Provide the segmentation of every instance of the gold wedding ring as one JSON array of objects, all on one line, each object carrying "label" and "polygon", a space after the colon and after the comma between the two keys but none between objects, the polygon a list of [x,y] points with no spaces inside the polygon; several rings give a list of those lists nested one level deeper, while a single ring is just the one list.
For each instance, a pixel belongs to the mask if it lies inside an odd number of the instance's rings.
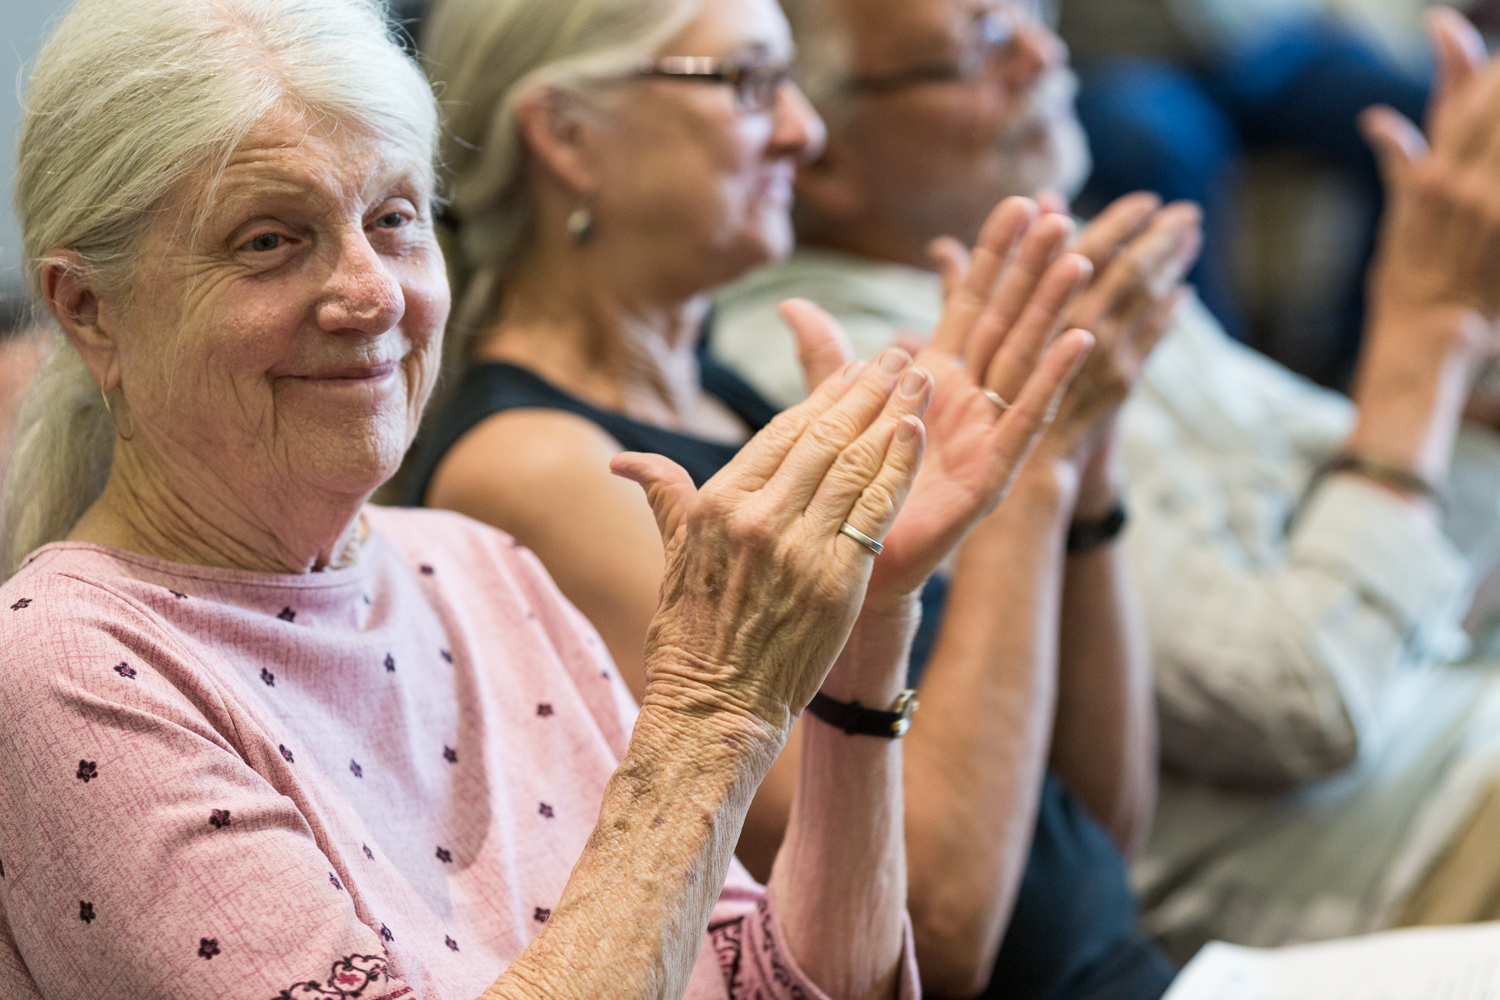
[{"label": "gold wedding ring", "polygon": [[873,554],[878,555],[883,551],[884,545],[855,528],[845,521],[839,530],[843,534],[869,549]]}]

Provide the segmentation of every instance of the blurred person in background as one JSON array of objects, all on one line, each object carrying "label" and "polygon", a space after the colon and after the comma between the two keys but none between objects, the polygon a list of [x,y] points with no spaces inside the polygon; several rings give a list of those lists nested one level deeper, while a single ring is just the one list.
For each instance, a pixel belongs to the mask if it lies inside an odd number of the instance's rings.
[{"label": "blurred person in background", "polygon": [[[1107,426],[1184,292],[1179,282],[1197,250],[1197,210],[1137,198],[1065,253],[1074,225],[1025,198],[977,209],[991,221],[963,234],[978,249],[947,245],[948,307],[940,334],[916,359],[936,380],[922,481],[879,558],[868,608],[900,581],[924,580],[935,564],[915,565],[902,539],[919,526],[942,526],[957,563],[949,585],[927,586],[907,680],[923,704],[905,743],[910,908],[925,989],[945,997],[989,989],[1011,997],[1160,997],[1174,971],[1134,930],[1136,911],[1121,855],[1137,850],[1150,823],[1155,777],[1155,742],[1145,648],[1119,545]],[[469,339],[447,406],[427,431],[408,485],[408,500],[457,509],[509,530],[535,551],[607,641],[627,680],[639,689],[647,629],[658,599],[663,550],[648,507],[606,473],[619,450],[654,451],[681,462],[697,480],[712,476],[776,410],[699,350],[711,289],[791,249],[790,198],[796,166],[820,155],[824,128],[787,74],[791,35],[775,3],[759,0],[661,2],[578,0],[443,0],[433,8],[423,38],[423,54],[452,110],[447,147],[459,311],[454,336]],[[982,441],[964,442],[938,416],[960,400],[1005,420],[1032,405],[999,372],[1005,355],[1046,334],[1099,258],[1111,258],[1098,288],[1072,315],[1077,326],[1129,299],[1130,321],[1109,328],[1003,503],[1000,480],[973,479],[988,461]],[[793,740],[758,793],[737,852],[753,871],[768,871],[788,829],[795,776],[809,766]],[[822,320],[790,305],[806,361],[822,364],[804,338]],[[1116,262],[1112,250],[1126,233],[1150,233]],[[1001,311],[972,326],[994,288]],[[890,641],[862,625],[855,641]],[[826,723],[801,723],[811,737]]]},{"label": "blurred person in background", "polygon": [[1058,0],[1058,25],[1080,79],[1076,109],[1095,152],[1094,171],[1080,199],[1080,209],[1096,210],[1127,193],[1144,189],[1204,206],[1205,251],[1191,278],[1204,304],[1233,338],[1254,345],[1256,337],[1235,293],[1236,257],[1245,234],[1243,179],[1246,155],[1275,150],[1302,151],[1339,170],[1345,192],[1361,207],[1347,287],[1332,291],[1331,344],[1321,350],[1308,346],[1298,352],[1313,369],[1302,372],[1326,384],[1348,385],[1362,329],[1365,269],[1373,249],[1381,191],[1375,162],[1356,125],[1359,113],[1372,104],[1389,105],[1413,120],[1420,120],[1430,87],[1401,67],[1373,41],[1336,19],[1319,0]]},{"label": "blurred person in background", "polygon": [[[1387,212],[1354,402],[1313,385],[1232,340],[1197,302],[1180,309],[1119,418],[1118,480],[1129,516],[1126,546],[1146,614],[1165,769],[1155,830],[1137,871],[1148,906],[1146,924],[1190,951],[1207,935],[1259,944],[1346,934],[1407,920],[1485,917],[1497,858],[1450,853],[1489,829],[1497,761],[1491,668],[1452,665],[1469,648],[1460,626],[1495,552],[1500,449],[1484,432],[1459,432],[1467,394],[1494,349],[1496,169],[1484,156],[1500,130],[1500,69],[1486,65],[1477,35],[1458,15],[1443,11],[1431,20],[1445,85],[1429,119],[1432,153],[1405,119],[1386,110],[1366,119],[1389,163]],[[972,0],[787,0],[809,94],[830,125],[826,153],[798,171],[797,252],[719,294],[712,349],[781,405],[802,397],[794,350],[772,304],[801,295],[836,314],[865,358],[907,333],[931,330],[943,304],[943,283],[927,250],[942,235],[971,238],[991,198],[1080,183],[1087,158],[1069,100],[1065,46],[1018,4]],[[1148,286],[1173,279],[1170,253],[1142,256]],[[1445,870],[1467,876],[1471,899],[1444,898]],[[1114,253],[1127,255],[1152,237],[1150,227],[1124,232]]]}]

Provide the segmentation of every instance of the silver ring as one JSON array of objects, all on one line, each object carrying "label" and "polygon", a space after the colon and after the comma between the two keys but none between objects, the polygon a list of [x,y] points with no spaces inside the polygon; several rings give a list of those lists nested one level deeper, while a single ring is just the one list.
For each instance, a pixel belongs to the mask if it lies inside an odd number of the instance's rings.
[{"label": "silver ring", "polygon": [[991,390],[985,389],[982,393],[1000,408],[1002,413],[1008,410],[1012,405],[1004,400],[998,393]]},{"label": "silver ring", "polygon": [[840,533],[844,534],[869,549],[873,554],[878,555],[883,551],[884,545],[880,542],[859,531],[845,521],[840,529]]}]

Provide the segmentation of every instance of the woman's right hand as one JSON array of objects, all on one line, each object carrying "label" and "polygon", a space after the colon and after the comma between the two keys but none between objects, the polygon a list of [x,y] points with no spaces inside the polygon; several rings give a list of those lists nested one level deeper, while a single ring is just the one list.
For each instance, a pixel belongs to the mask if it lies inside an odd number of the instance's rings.
[{"label": "woman's right hand", "polygon": [[845,522],[871,538],[883,538],[914,482],[926,438],[921,418],[931,396],[933,378],[900,349],[890,349],[866,367],[854,363],[823,383],[806,402],[781,414],[743,448],[737,457],[699,490],[676,463],[657,455],[622,454],[613,461],[612,470],[643,485],[663,536],[666,561],[660,607],[647,634],[645,711],[749,721],[780,742],[821,684],[845,642],[862,605],[875,554],[840,531]]}]

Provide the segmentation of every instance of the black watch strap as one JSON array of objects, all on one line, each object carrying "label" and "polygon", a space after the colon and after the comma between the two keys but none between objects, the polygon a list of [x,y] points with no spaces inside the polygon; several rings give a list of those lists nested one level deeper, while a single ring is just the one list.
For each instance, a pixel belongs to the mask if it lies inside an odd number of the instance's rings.
[{"label": "black watch strap", "polygon": [[1090,522],[1074,522],[1067,533],[1066,550],[1067,554],[1078,554],[1092,550],[1115,540],[1122,532],[1127,522],[1127,513],[1123,502],[1118,502],[1102,520]]},{"label": "black watch strap", "polygon": [[851,735],[866,735],[894,739],[905,735],[910,726],[911,718],[918,706],[915,690],[907,689],[901,693],[891,711],[884,711],[866,708],[857,703],[839,702],[820,693],[815,694],[807,708],[808,712],[823,721]]}]

